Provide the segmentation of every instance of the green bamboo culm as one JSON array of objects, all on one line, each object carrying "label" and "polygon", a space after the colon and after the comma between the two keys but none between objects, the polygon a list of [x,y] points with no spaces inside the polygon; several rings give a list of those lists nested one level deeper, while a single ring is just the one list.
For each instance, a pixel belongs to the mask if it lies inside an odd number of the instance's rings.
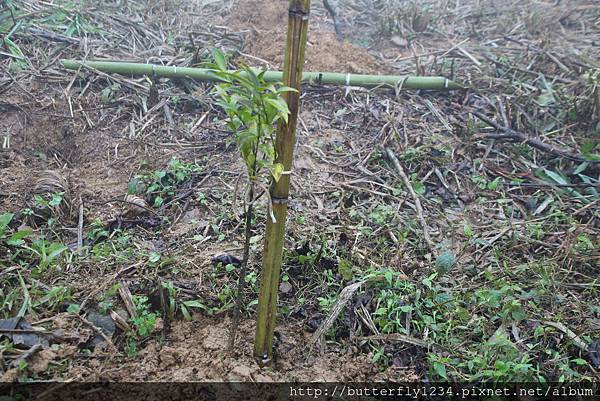
[{"label": "green bamboo culm", "polygon": [[290,113],[288,121],[279,123],[275,144],[277,154],[276,162],[283,164],[285,173],[271,185],[270,194],[274,219],[267,219],[262,265],[262,275],[259,299],[254,352],[254,356],[259,364],[263,366],[268,364],[272,361],[273,351],[273,339],[276,320],[277,304],[283,248],[284,244],[287,209],[287,203],[289,195],[290,174],[292,167],[294,145],[296,141],[296,128],[299,112],[301,83],[309,20],[310,0],[290,0],[289,5],[288,29],[284,63],[283,84],[297,90],[283,93]]},{"label": "green bamboo culm", "polygon": [[[357,86],[364,87],[387,86],[399,86],[404,89],[423,90],[450,90],[463,89],[461,85],[444,77],[427,76],[423,77],[413,76],[379,75],[350,74],[330,72],[303,72],[301,82],[306,83]],[[107,61],[88,61],[62,60],[63,66],[68,69],[77,70],[83,67],[89,67],[105,73],[112,73],[132,76],[141,75],[171,78],[185,78],[203,81],[219,81],[219,78],[206,69],[200,68],[165,66],[125,62]],[[264,77],[267,82],[279,82],[283,80],[284,73],[280,71],[267,71]]]}]

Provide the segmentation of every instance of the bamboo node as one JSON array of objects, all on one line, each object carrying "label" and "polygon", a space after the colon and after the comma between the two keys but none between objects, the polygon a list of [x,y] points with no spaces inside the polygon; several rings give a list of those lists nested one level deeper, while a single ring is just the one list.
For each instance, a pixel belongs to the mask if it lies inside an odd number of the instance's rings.
[{"label": "bamboo node", "polygon": [[289,17],[293,17],[300,16],[302,17],[302,20],[308,20],[309,18],[309,11],[305,11],[304,9],[297,7],[293,7],[295,8],[290,8],[288,11]]},{"label": "bamboo node", "polygon": [[287,198],[289,197],[282,197],[280,198],[271,196],[271,200],[273,204],[288,204],[289,199]]}]

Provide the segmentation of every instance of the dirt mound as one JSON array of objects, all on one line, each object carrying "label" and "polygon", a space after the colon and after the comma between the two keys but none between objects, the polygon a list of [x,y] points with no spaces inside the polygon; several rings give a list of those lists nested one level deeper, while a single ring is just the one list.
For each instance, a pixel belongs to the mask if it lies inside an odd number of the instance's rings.
[{"label": "dirt mound", "polygon": [[[273,67],[280,69],[283,63],[285,43],[287,32],[287,1],[256,1],[242,0],[232,9],[232,13],[225,18],[223,24],[233,29],[240,30],[251,30],[246,40],[243,54],[249,54],[253,56],[249,61],[255,64],[257,58],[267,62]],[[389,68],[384,66],[374,57],[364,49],[342,40],[338,39],[333,31],[327,27],[319,17],[311,15],[308,38],[305,70],[310,71],[320,71],[366,73],[389,73]]]}]

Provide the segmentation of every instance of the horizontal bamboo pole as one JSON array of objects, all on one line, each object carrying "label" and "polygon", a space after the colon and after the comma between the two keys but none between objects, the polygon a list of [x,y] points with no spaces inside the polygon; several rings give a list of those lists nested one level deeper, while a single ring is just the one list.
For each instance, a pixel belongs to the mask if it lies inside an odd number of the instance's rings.
[{"label": "horizontal bamboo pole", "polygon": [[[443,77],[430,77],[383,75],[350,74],[327,72],[303,72],[302,77],[302,82],[308,82],[320,84],[345,85],[351,86],[372,87],[381,85],[390,86],[400,85],[403,89],[444,90],[454,90],[463,88],[460,84]],[[68,69],[76,70],[83,66],[90,67],[106,73],[113,73],[125,75],[143,75],[170,78],[189,78],[204,81],[216,81],[220,80],[207,69],[157,65],[125,62],[105,61],[90,61],[62,60],[63,66]],[[264,76],[265,80],[269,82],[281,82],[283,78],[283,73],[279,71],[267,71]]]}]

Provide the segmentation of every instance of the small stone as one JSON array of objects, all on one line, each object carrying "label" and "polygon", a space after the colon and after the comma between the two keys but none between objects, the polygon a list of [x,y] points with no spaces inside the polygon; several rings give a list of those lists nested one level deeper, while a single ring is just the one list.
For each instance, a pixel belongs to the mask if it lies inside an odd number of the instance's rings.
[{"label": "small stone", "polygon": [[251,377],[252,371],[249,367],[242,365],[238,365],[232,369],[231,373],[238,376],[245,378],[249,378]]},{"label": "small stone", "polygon": [[274,379],[270,376],[263,374],[259,373],[255,375],[254,376],[255,381],[259,383],[270,382],[274,382]]},{"label": "small stone", "polygon": [[157,318],[155,322],[154,328],[153,328],[152,332],[155,333],[162,331],[164,328],[164,322],[162,318]]},{"label": "small stone", "polygon": [[138,215],[144,212],[148,207],[148,205],[144,199],[140,197],[133,195],[127,195],[124,200],[127,204],[127,208],[126,213],[133,215]]},{"label": "small stone", "polygon": [[[105,316],[91,310],[86,316],[87,320],[104,333],[108,338],[112,338],[116,329],[115,324],[113,320],[110,316]],[[99,345],[104,342],[104,338],[97,333],[88,343],[91,349],[95,348]]]},{"label": "small stone", "polygon": [[173,365],[177,363],[177,350],[173,348],[169,347],[163,347],[160,352],[159,356],[159,360],[161,364],[163,367],[167,367]]},{"label": "small stone", "polygon": [[289,293],[292,289],[293,288],[291,284],[289,282],[285,281],[280,283],[279,289],[281,293],[285,294]]},{"label": "small stone", "polygon": [[396,35],[391,37],[391,42],[397,46],[403,48],[408,46],[408,42],[406,39]]}]

